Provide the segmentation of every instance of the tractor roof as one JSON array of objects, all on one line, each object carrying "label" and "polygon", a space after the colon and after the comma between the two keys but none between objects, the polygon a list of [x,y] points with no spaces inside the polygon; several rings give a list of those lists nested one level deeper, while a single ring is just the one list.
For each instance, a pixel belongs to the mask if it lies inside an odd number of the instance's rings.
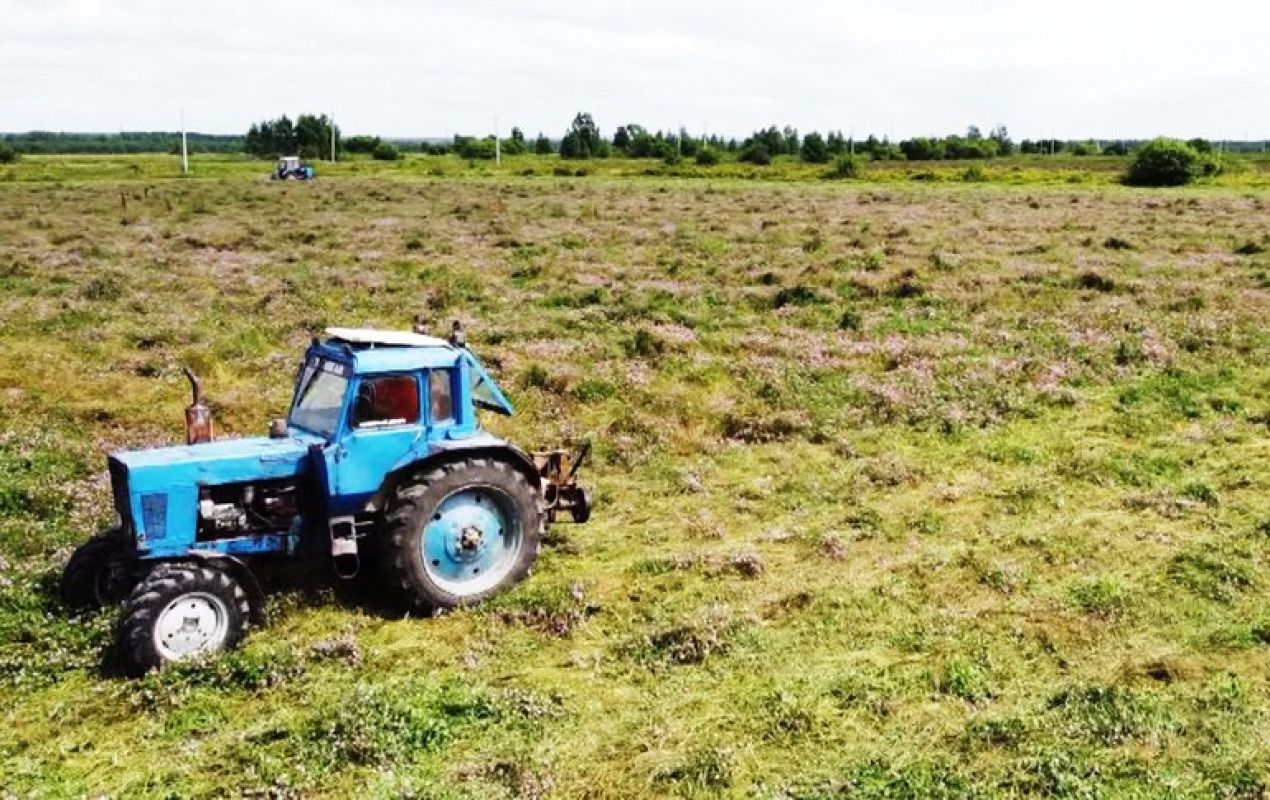
[{"label": "tractor roof", "polygon": [[325,332],[333,341],[346,342],[355,346],[396,346],[419,347],[449,347],[447,340],[412,332],[354,328],[328,327]]},{"label": "tractor roof", "polygon": [[329,328],[325,331],[330,337],[324,345],[351,357],[354,371],[361,374],[386,372],[409,371],[424,368],[453,367],[463,351],[439,338],[403,331],[390,331],[367,329]]}]

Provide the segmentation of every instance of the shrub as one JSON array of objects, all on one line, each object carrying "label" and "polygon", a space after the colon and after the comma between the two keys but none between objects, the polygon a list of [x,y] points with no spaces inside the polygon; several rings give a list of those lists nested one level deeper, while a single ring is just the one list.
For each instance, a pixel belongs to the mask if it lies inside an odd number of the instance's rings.
[{"label": "shrub", "polygon": [[826,142],[818,132],[811,132],[803,140],[800,152],[800,159],[807,163],[824,164],[829,162],[829,153]]},{"label": "shrub", "polygon": [[1145,144],[1137,151],[1124,179],[1125,184],[1136,186],[1169,187],[1185,185],[1195,177],[1200,156],[1192,147],[1176,139],[1157,138]]},{"label": "shrub", "polygon": [[712,166],[718,164],[720,159],[717,151],[707,147],[698,151],[696,155],[696,163],[701,166]]},{"label": "shrub", "polygon": [[986,174],[981,165],[977,164],[973,164],[965,169],[961,175],[962,182],[982,182],[986,180]]},{"label": "shrub", "polygon": [[468,136],[455,136],[454,151],[462,158],[468,160],[494,160],[496,146],[493,136],[478,139]]},{"label": "shrub", "polygon": [[0,145],[0,164],[11,164],[15,163],[19,160],[20,156],[19,152],[11,146],[7,145]]},{"label": "shrub", "polygon": [[945,155],[945,146],[942,140],[919,137],[914,139],[902,141],[899,146],[901,150],[908,160],[942,160]]},{"label": "shrub", "polygon": [[743,149],[737,158],[743,162],[763,166],[770,165],[772,158],[771,154],[767,148],[760,144],[751,144]]},{"label": "shrub", "polygon": [[832,179],[851,179],[859,177],[860,169],[860,163],[857,157],[850,155],[846,155],[838,157],[825,177]]},{"label": "shrub", "polygon": [[360,135],[348,138],[344,142],[344,149],[350,153],[372,153],[382,144],[381,139],[377,136]]},{"label": "shrub", "polygon": [[382,142],[372,150],[372,158],[381,161],[394,161],[402,158],[402,154],[398,148],[390,143]]}]

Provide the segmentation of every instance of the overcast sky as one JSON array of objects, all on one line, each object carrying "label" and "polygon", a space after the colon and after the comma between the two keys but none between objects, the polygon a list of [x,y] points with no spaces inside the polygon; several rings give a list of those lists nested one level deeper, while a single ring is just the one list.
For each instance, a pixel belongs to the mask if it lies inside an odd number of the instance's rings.
[{"label": "overcast sky", "polygon": [[540,1],[283,2],[146,0],[0,0],[0,130],[173,130],[183,106],[190,130],[241,134],[252,121],[285,113],[332,112],[344,132],[406,137],[492,132],[495,126],[560,136],[577,110],[590,110],[606,135],[625,122],[740,135],[769,124],[900,137],[1006,124],[1015,138],[1144,137],[1159,135],[1270,138],[1270,1],[1076,0],[1043,3],[1026,0],[889,0],[885,2],[680,2]]}]

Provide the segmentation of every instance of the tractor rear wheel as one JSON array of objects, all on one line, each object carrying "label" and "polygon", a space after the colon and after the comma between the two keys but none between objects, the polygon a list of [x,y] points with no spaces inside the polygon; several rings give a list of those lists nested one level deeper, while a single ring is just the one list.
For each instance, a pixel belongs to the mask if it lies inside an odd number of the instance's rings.
[{"label": "tractor rear wheel", "polygon": [[246,633],[250,615],[248,598],[242,587],[227,573],[214,567],[197,563],[160,563],[136,587],[128,599],[120,623],[119,633],[122,655],[130,671],[138,674],[172,662],[234,648]]},{"label": "tractor rear wheel", "polygon": [[60,583],[60,595],[65,606],[76,611],[94,610],[118,604],[128,596],[135,582],[133,571],[135,560],[126,542],[118,532],[112,531],[94,537],[80,545],[72,554],[63,570]]},{"label": "tractor rear wheel", "polygon": [[413,609],[430,612],[475,604],[524,579],[529,574],[538,553],[545,523],[545,511],[540,494],[512,465],[496,460],[475,458],[440,465],[410,478],[396,488],[386,512],[386,536],[382,564],[393,590]]}]

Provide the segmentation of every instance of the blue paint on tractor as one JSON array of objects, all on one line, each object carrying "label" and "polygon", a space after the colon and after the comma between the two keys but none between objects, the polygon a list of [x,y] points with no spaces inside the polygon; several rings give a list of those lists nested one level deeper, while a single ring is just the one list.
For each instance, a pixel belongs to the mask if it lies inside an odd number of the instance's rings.
[{"label": "blue paint on tractor", "polygon": [[476,412],[480,408],[511,415],[512,406],[476,358],[464,346],[422,336],[409,339],[405,344],[330,339],[310,346],[296,378],[284,434],[114,453],[109,460],[116,510],[141,559],[171,559],[202,551],[238,555],[295,552],[305,536],[330,536],[332,521],[374,514],[387,478],[401,470],[458,450],[482,451],[510,461],[540,485],[533,461],[522,451],[482,430]]}]

